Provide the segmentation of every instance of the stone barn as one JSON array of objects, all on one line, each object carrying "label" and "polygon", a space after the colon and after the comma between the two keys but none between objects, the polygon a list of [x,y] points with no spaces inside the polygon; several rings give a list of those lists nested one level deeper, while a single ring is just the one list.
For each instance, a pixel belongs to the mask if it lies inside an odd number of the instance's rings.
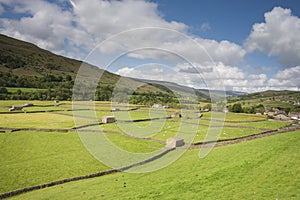
[{"label": "stone barn", "polygon": [[23,106],[15,106],[13,105],[10,109],[9,107],[9,111],[21,110],[24,111],[23,108]]},{"label": "stone barn", "polygon": [[106,124],[107,123],[112,123],[116,121],[115,116],[103,116],[102,119],[102,123]]},{"label": "stone barn", "polygon": [[173,118],[181,118],[182,116],[179,112],[175,112],[171,114],[170,117]]},{"label": "stone barn", "polygon": [[120,111],[120,108],[112,108],[112,110],[113,112]]},{"label": "stone barn", "polygon": [[198,118],[200,118],[204,115],[202,113],[197,113]]},{"label": "stone barn", "polygon": [[168,148],[172,148],[176,147],[175,148],[177,147],[184,146],[185,142],[184,144],[184,139],[181,138],[177,136],[176,137],[170,138],[167,139],[166,143],[166,147]]}]

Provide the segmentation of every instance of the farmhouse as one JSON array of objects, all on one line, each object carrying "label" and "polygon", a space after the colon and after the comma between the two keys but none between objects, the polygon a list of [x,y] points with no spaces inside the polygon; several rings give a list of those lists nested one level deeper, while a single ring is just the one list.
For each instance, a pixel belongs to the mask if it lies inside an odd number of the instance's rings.
[{"label": "farmhouse", "polygon": [[9,107],[9,111],[22,110],[23,112],[23,106],[15,106],[13,105],[10,109]]},{"label": "farmhouse", "polygon": [[176,137],[170,138],[167,139],[166,143],[166,147],[169,148],[179,147],[184,145],[185,143],[184,144],[184,139],[181,138],[177,136]]},{"label": "farmhouse", "polygon": [[171,114],[170,117],[173,118],[181,118],[182,116],[179,112],[175,112]]},{"label": "farmhouse", "polygon": [[102,123],[106,123],[104,124],[108,123],[112,123],[116,121],[115,116],[103,116],[102,119]]}]

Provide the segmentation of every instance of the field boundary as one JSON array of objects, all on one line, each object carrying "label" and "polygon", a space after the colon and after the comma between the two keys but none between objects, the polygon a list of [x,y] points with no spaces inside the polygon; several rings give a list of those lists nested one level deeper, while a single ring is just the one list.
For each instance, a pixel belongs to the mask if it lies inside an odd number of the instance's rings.
[{"label": "field boundary", "polygon": [[[82,129],[78,129],[77,127],[69,129],[58,129],[40,128],[14,128],[0,127],[0,131],[1,133],[5,133],[7,131],[13,132],[22,131],[37,131],[54,132],[58,132],[63,133],[79,131],[80,132],[85,132],[102,133],[117,134],[122,135],[136,139],[138,139],[156,142],[159,143],[164,144],[165,142],[161,140],[155,139],[149,137],[145,137],[135,136],[135,135],[122,132],[118,131],[108,130],[96,130]],[[88,126],[84,126],[86,127],[90,127]],[[84,128],[84,127],[80,127],[80,128]],[[89,125],[91,126],[93,125]]]},{"label": "field boundary", "polygon": [[221,120],[215,119],[205,118],[201,118],[201,120],[212,121],[216,122],[220,122],[235,123],[244,123],[253,122],[257,122],[266,121],[266,119],[249,120],[242,120],[238,121],[228,120]]}]

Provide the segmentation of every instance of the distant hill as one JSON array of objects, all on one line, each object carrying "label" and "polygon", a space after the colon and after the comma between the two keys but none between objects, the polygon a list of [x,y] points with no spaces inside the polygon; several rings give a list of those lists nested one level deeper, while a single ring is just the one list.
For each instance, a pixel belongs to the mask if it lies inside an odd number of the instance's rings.
[{"label": "distant hill", "polygon": [[273,98],[279,97],[283,99],[290,97],[291,98],[296,97],[294,98],[300,97],[300,92],[298,91],[280,90],[282,91],[272,90],[268,90],[266,91],[253,93],[240,95],[238,98],[238,99],[243,100],[259,99],[262,98]]},{"label": "distant hill", "polygon": [[[167,90],[171,90],[176,91],[180,94],[185,95],[190,94],[195,95],[199,97],[203,100],[207,100],[210,99],[211,92],[212,93],[218,96],[225,94],[224,93],[224,91],[213,90],[203,89],[196,89],[189,87],[170,82],[164,81],[150,80],[138,79],[134,79],[143,82],[148,83],[155,86],[167,91]],[[235,91],[225,91],[226,96],[238,96],[246,94],[247,93]]]},{"label": "distant hill", "polygon": [[[72,89],[77,72],[82,64],[82,61],[68,58],[61,56],[40,48],[33,44],[19,40],[0,34],[0,87],[13,87],[49,89],[49,93],[51,93],[59,87],[64,89],[68,89],[68,99],[70,99],[70,92]],[[164,96],[175,96],[158,84],[152,84],[117,75],[99,68],[95,66],[89,65],[92,70],[103,73],[100,82],[102,88],[99,88],[98,96],[101,96],[100,100],[106,100],[111,98],[111,94],[116,83],[122,78],[122,82],[124,86],[129,86],[133,88],[138,87],[137,91],[134,93],[141,94],[152,94],[152,97],[158,94],[162,94]],[[34,98],[38,98],[30,94],[30,97],[19,94],[19,96],[9,97],[19,99]],[[38,96],[47,95],[47,97],[42,97],[48,99],[49,94],[42,94],[40,90]],[[52,93],[50,98],[56,98]],[[3,94],[0,99],[4,99]]]},{"label": "distant hill", "polygon": [[[49,93],[57,87],[68,89],[69,97],[70,100],[71,91],[77,72],[82,64],[82,61],[68,58],[61,56],[40,48],[33,44],[19,40],[0,34],[0,87],[15,87],[30,88],[49,89]],[[136,79],[126,77],[122,77],[123,85],[126,86],[138,87],[138,91],[134,91],[136,95],[146,95],[150,102],[154,101],[155,95],[159,94],[163,96],[163,99],[168,99],[167,95],[174,99],[175,97],[172,91],[176,91],[176,96],[189,96],[196,93],[200,100],[206,101],[210,99],[210,94],[208,90],[202,89],[196,89],[174,83],[163,81],[159,81]],[[117,75],[94,66],[90,65],[92,69],[103,73],[100,82],[106,88],[102,88],[101,93],[108,92],[106,91],[112,92],[115,84],[120,80],[121,76]],[[227,96],[237,96],[243,94],[238,92],[228,91],[226,93]],[[111,95],[105,94],[100,99],[111,98]],[[216,94],[220,91],[210,91]],[[37,98],[32,96],[31,96],[31,98]]]}]

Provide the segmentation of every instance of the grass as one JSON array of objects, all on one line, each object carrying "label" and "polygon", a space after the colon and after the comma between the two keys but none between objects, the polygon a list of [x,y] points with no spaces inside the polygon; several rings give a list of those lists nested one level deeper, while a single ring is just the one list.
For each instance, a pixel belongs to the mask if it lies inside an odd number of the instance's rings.
[{"label": "grass", "polygon": [[[298,131],[259,139],[224,147],[215,148],[208,156],[203,159],[198,159],[198,150],[192,150],[187,152],[178,160],[169,166],[157,171],[149,173],[141,174],[119,173],[102,177],[69,183],[17,196],[11,199],[123,199],[300,199],[300,153],[300,131]],[[165,157],[155,162],[160,163]]]},{"label": "grass", "polygon": [[113,144],[122,149],[126,151],[140,153],[144,153],[151,152],[160,148],[164,148],[164,144],[159,143],[146,140],[137,139],[121,135],[115,134],[106,134],[106,136]]},{"label": "grass", "polygon": [[262,121],[267,120],[266,116],[262,115],[251,114],[239,113],[232,113],[230,112],[225,114],[216,112],[216,114],[215,112],[212,119],[212,112],[204,112],[202,117],[201,119],[201,123],[204,124],[209,124],[211,120],[211,119],[216,120],[224,120],[229,123],[233,121],[233,122],[246,123],[250,123],[250,121]]},{"label": "grass", "polygon": [[242,123],[235,124],[237,123],[225,123],[225,127],[226,125],[237,126],[249,126],[255,128],[260,128],[273,129],[277,129],[288,125],[292,123],[291,122],[283,121],[269,121],[265,120],[267,121],[254,122]]},{"label": "grass", "polygon": [[41,128],[66,129],[74,127],[74,123],[73,118],[72,116],[66,116],[58,115],[50,113],[20,113],[16,114],[1,114],[0,117],[0,127],[19,128]]},{"label": "grass", "polygon": [[[32,100],[34,101],[26,100],[0,100],[0,106],[5,107],[11,107],[13,105],[21,106],[28,102],[30,102],[37,106],[43,106],[54,105],[54,102],[52,101],[42,101]],[[60,103],[68,103],[63,101],[63,102]]]},{"label": "grass", "polygon": [[73,133],[40,132],[34,131],[18,131],[20,132],[8,133],[0,133],[0,140],[0,190],[1,193],[20,188],[52,181],[65,178],[88,174],[107,169],[107,167],[102,164],[91,156],[83,146],[77,134]]},{"label": "grass", "polygon": [[13,93],[18,92],[16,91],[21,90],[22,92],[29,93],[37,91],[45,91],[46,89],[30,88],[14,87],[7,87],[5,88],[9,91],[7,92]]},{"label": "grass", "polygon": [[[215,148],[209,156],[202,160],[198,160],[196,150],[188,151],[177,162],[162,170],[146,174],[131,174],[121,173],[93,179],[71,183],[30,193],[15,198],[33,199],[37,198],[54,199],[68,198],[109,199],[137,199],[141,198],[150,199],[174,199],[178,197],[175,191],[185,199],[215,199],[246,199],[250,196],[256,199],[263,199],[269,197],[280,198],[297,198],[295,190],[300,188],[292,178],[300,178],[295,175],[297,171],[295,162],[299,162],[299,155],[293,152],[299,151],[299,137],[300,131],[294,132],[225,147]],[[107,169],[106,167],[91,156],[83,146],[81,141],[76,133],[63,133],[36,131],[22,131],[10,133],[0,133],[0,153],[1,167],[0,193],[24,187],[48,182],[64,178],[87,174]],[[53,106],[53,102],[47,101],[31,101],[36,106],[25,108],[34,111],[38,110],[61,109],[61,111],[53,113],[30,113],[0,114],[0,127],[21,128],[47,128],[68,129],[75,126],[72,114],[83,116],[96,114],[96,119],[85,118],[81,117],[76,118],[76,125],[84,125],[99,122],[102,116],[109,115],[114,115],[120,120],[143,119],[157,117],[166,117],[175,110],[153,110],[143,107],[138,110],[127,112],[110,112],[112,105],[108,102],[95,102],[97,112],[88,110],[76,111],[65,111],[72,108],[71,102],[62,102],[63,106],[59,107]],[[181,119],[177,118],[130,123],[122,122],[100,125],[101,130],[121,132],[141,137],[149,137],[163,141],[178,134],[188,141],[199,142],[204,140],[208,130],[209,120],[199,120],[205,126],[199,126],[194,112],[185,110]],[[221,131],[219,139],[238,137],[261,132],[260,128],[275,129],[291,124],[290,122],[274,121],[267,121],[265,116],[231,113],[227,113],[226,121],[239,121],[239,123],[225,122],[225,127],[221,128],[212,128],[211,131]],[[165,146],[161,143],[133,138],[119,134],[106,133],[105,135],[111,143],[123,150],[135,153],[153,153]],[[12,105],[22,105],[29,101],[0,101],[0,111]],[[280,194],[279,185],[273,185],[279,180],[285,180],[280,186],[285,187]],[[81,101],[80,108],[94,109],[85,103]],[[82,129],[91,130],[100,128],[96,126],[91,126]],[[204,113],[204,118],[210,118],[211,113]],[[152,163],[157,164],[165,162],[160,159]],[[221,122],[212,122],[212,125],[219,125]],[[246,184],[253,188],[253,192],[247,188]],[[253,120],[264,120],[259,122],[248,122]],[[253,128],[242,128],[238,126],[248,126]],[[220,115],[216,114],[216,119],[221,119]],[[147,168],[152,164],[147,164],[143,167]],[[129,108],[120,106],[121,110]],[[283,161],[285,156],[288,161]],[[276,197],[274,191],[278,191]],[[164,158],[169,158],[168,154]]]},{"label": "grass", "polygon": [[[222,128],[211,128],[212,133],[211,131],[209,134],[214,134],[214,132],[216,132],[220,131],[220,135],[219,135],[218,139],[223,139],[234,138],[248,135],[255,134],[262,132],[262,131],[256,129],[238,128],[230,128],[224,127]],[[194,140],[193,142],[200,142],[204,141],[205,138],[208,133],[208,127],[199,127],[199,130],[198,130]]]}]

